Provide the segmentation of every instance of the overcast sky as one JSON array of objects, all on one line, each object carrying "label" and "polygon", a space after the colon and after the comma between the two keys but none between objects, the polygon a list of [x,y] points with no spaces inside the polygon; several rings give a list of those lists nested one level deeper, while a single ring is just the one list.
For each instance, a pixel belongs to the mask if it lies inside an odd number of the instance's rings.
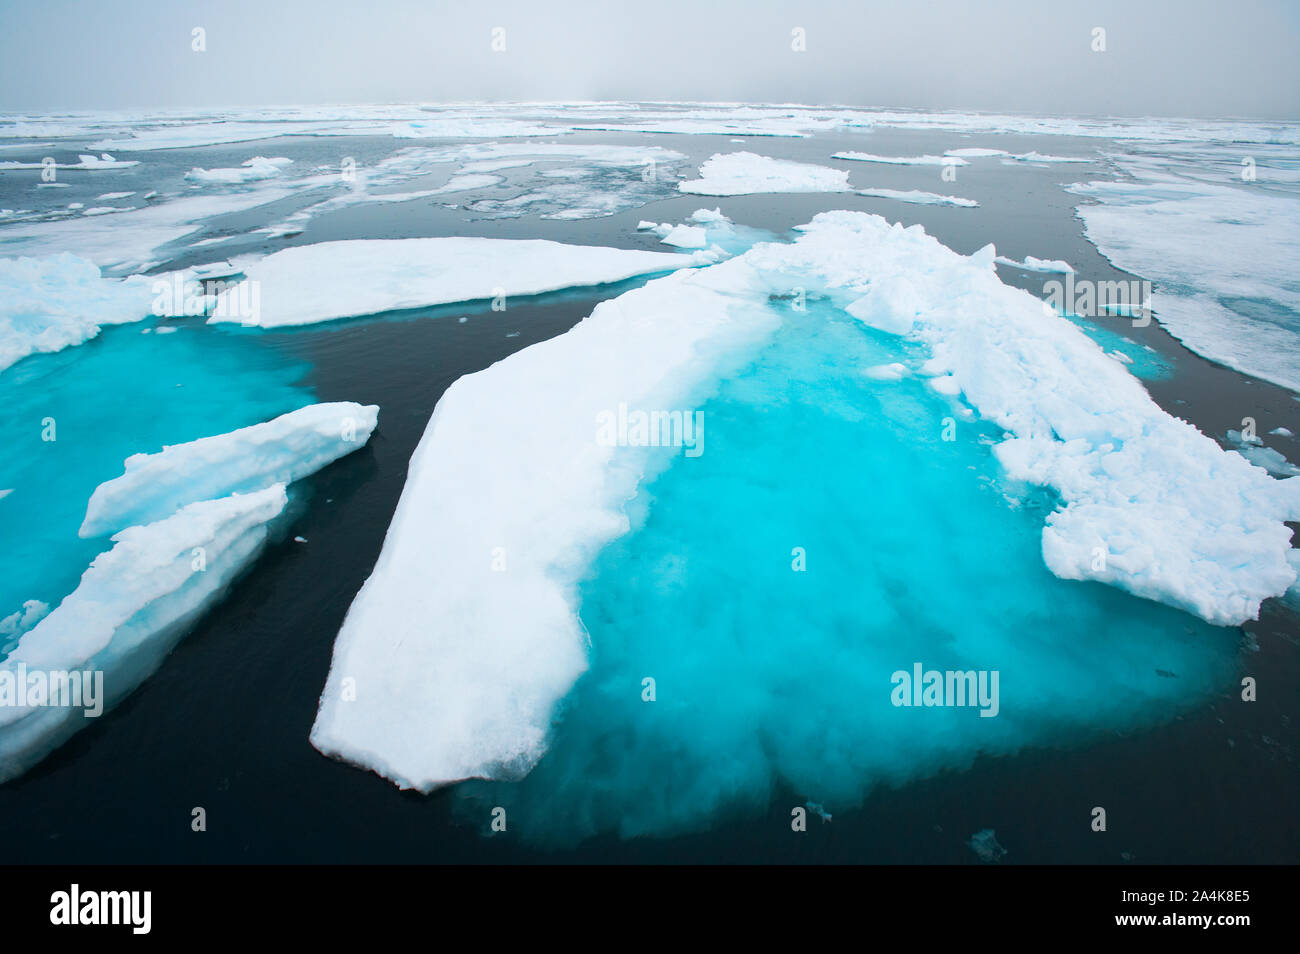
[{"label": "overcast sky", "polygon": [[[1070,0],[930,0],[923,2],[720,0],[533,0],[501,2],[490,0],[210,0],[0,0],[0,111],[330,103],[609,99],[786,102],[1021,111],[1049,114],[1147,115],[1300,119],[1300,2],[1285,0],[1074,2]],[[192,29],[206,32],[206,52],[192,51]],[[504,27],[505,52],[492,50],[492,28]],[[792,30],[804,30],[806,51],[792,50]],[[1096,27],[1105,29],[1105,52],[1093,51]]]}]

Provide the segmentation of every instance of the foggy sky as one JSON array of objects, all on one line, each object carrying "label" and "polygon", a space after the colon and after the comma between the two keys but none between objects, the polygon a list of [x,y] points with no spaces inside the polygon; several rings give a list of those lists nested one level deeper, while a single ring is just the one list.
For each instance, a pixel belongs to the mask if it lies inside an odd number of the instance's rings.
[{"label": "foggy sky", "polygon": [[[924,2],[713,0],[458,2],[299,0],[0,0],[0,111],[19,111],[330,103],[580,100],[612,99],[777,102],[997,110],[1056,114],[1300,118],[1300,4],[1286,0],[1077,2],[1066,0],[931,0]],[[506,52],[491,51],[492,28],[505,27]],[[191,50],[191,30],[206,30],[206,53]],[[806,31],[806,53],[791,50],[792,29]],[[1106,52],[1093,52],[1093,27],[1106,29]]]}]

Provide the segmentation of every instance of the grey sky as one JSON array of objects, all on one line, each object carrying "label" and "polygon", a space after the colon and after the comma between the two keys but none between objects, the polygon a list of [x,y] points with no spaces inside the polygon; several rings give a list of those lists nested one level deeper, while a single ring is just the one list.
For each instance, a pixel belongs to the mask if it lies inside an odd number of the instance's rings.
[{"label": "grey sky", "polygon": [[[227,0],[198,3],[187,0],[0,0],[0,111],[149,107],[203,107],[270,104],[563,99],[726,100],[1001,110],[1057,114],[1148,115],[1300,119],[1300,4],[1290,0],[1071,2],[1064,0],[932,0],[925,2],[702,0],[479,2],[413,2],[409,0]],[[191,29],[205,28],[207,52],[191,51]],[[506,51],[491,51],[491,29],[505,27]],[[1106,29],[1106,52],[1091,50],[1093,27]],[[791,30],[806,31],[807,52],[791,50]]]}]

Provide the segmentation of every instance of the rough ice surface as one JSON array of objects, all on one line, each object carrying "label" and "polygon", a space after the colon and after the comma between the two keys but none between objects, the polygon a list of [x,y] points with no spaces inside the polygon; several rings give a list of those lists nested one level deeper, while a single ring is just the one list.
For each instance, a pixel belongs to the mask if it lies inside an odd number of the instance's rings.
[{"label": "rough ice surface", "polygon": [[[103,704],[110,706],[126,695],[154,670],[189,624],[226,589],[231,581],[263,547],[269,524],[283,509],[287,501],[285,487],[278,484],[256,492],[193,503],[159,522],[128,528],[114,536],[112,548],[98,556],[83,575],[77,589],[21,637],[17,646],[0,664],[0,672],[15,680],[24,672],[102,671]],[[90,721],[78,706],[0,705],[0,782],[20,775]],[[202,571],[195,567],[196,552],[205,554]]]},{"label": "rough ice surface", "polygon": [[[424,790],[472,776],[507,777],[527,771],[542,754],[553,708],[585,667],[585,637],[575,612],[573,587],[595,550],[629,528],[622,504],[634,490],[646,461],[596,441],[597,416],[620,405],[666,409],[713,375],[716,363],[762,339],[777,321],[754,290],[765,285],[745,255],[708,269],[679,271],[601,305],[567,334],[516,353],[483,372],[462,377],[443,395],[410,464],[410,474],[374,571],[352,605],[339,635],[311,741],[321,751],[373,769],[401,786]],[[545,488],[545,516],[532,505]],[[355,701],[342,696],[347,685],[356,686]],[[534,488],[520,497],[521,478]]]},{"label": "rough ice surface", "polygon": [[[1060,500],[1041,530],[1040,557],[1060,578],[1096,580],[1197,613],[1214,624],[1236,623],[1257,613],[1260,599],[1281,593],[1294,581],[1286,520],[1300,512],[1300,482],[1279,482],[1155,406],[1139,383],[1065,318],[1045,319],[1040,301],[997,280],[991,246],[970,258],[953,253],[915,226],[907,230],[861,212],[818,215],[794,244],[764,244],[717,266],[679,272],[604,303],[572,331],[459,380],[442,398],[411,461],[409,477],[375,570],[354,602],[339,634],[311,741],[321,751],[373,769],[401,786],[423,790],[464,778],[518,778],[541,758],[555,706],[587,667],[586,638],[574,591],[596,555],[632,527],[627,509],[641,483],[676,458],[667,448],[611,447],[597,439],[600,416],[617,408],[688,408],[751,358],[782,324],[776,302],[798,286],[861,318],[900,312],[892,327],[930,352],[920,371],[1002,430],[995,457],[1010,478],[1050,487]],[[545,514],[534,506],[537,485],[546,487]]]},{"label": "rough ice surface", "polygon": [[[1152,305],[1156,319],[1193,352],[1234,369],[1300,392],[1300,192],[1290,185],[1271,184],[1263,168],[1254,182],[1197,181],[1181,173],[1198,158],[1187,161],[1165,160],[1121,165],[1135,179],[1074,184],[1069,190],[1094,201],[1077,207],[1087,236],[1114,265],[1155,283]],[[1240,173],[1239,149],[1225,147],[1209,154],[1210,161],[1229,151]]]},{"label": "rough ice surface", "polygon": [[[51,167],[56,169],[71,170],[97,171],[127,168],[139,165],[139,160],[119,160],[106,153],[97,156],[89,154],[79,155],[77,163],[52,163]],[[0,161],[0,171],[9,170],[33,170],[46,168],[45,163],[26,163],[14,161]]]},{"label": "rough ice surface", "polygon": [[29,354],[55,351],[85,342],[99,333],[101,326],[140,320],[150,313],[151,281],[137,276],[123,281],[103,278],[99,266],[74,255],[65,253],[46,257],[0,258],[0,372]]},{"label": "rough ice surface", "polygon": [[126,459],[124,475],[101,484],[92,494],[79,535],[88,539],[130,526],[154,522],[195,501],[253,491],[278,483],[288,484],[365,445],[377,424],[378,408],[347,401],[309,405],[268,421],[219,435],[169,446],[157,453],[134,455]]},{"label": "rough ice surface", "polygon": [[270,158],[255,156],[242,163],[240,167],[210,169],[194,168],[184,176],[187,181],[203,184],[239,184],[277,177],[282,174],[285,167],[292,164],[292,160],[284,157]]},{"label": "rough ice surface", "polygon": [[941,205],[970,208],[979,207],[977,201],[955,196],[939,194],[921,190],[897,190],[881,188],[857,189],[857,194],[870,197],[887,198],[914,204],[935,205]]},{"label": "rough ice surface", "polygon": [[1022,262],[1003,256],[996,256],[995,263],[1029,271],[1053,273],[1069,273],[1074,271],[1073,267],[1068,263],[1061,260],[1052,260],[1040,259],[1033,256],[1027,256]]},{"label": "rough ice surface", "polygon": [[847,171],[805,163],[774,159],[749,152],[715,154],[700,167],[700,178],[678,183],[679,190],[686,193],[723,196],[768,193],[828,192],[849,191]]},{"label": "rough ice surface", "polygon": [[238,304],[243,293],[238,285],[218,295],[217,310],[209,322],[236,322],[267,327],[291,326],[438,304],[540,293],[574,286],[613,283],[643,274],[689,266],[696,261],[688,255],[571,245],[544,240],[512,240],[463,237],[384,240],[350,240],[295,247],[275,253],[247,267],[246,277],[260,284],[259,314],[250,314]]}]

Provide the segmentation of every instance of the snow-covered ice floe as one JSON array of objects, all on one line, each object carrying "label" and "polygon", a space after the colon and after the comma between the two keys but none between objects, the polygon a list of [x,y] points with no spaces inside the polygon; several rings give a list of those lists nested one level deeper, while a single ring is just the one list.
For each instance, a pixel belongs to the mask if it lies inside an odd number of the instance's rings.
[{"label": "snow-covered ice floe", "polygon": [[79,536],[87,538],[114,532],[124,527],[154,522],[192,502],[261,488],[273,483],[290,483],[365,445],[376,425],[379,407],[348,402],[333,402],[307,406],[268,421],[219,435],[170,446],[157,453],[133,455],[125,460],[123,475],[99,485],[90,498]]},{"label": "snow-covered ice floe", "polygon": [[[277,484],[256,492],[197,502],[156,523],[128,528],[113,537],[113,547],[98,556],[86,571],[75,591],[25,633],[9,656],[0,663],[0,696],[9,693],[0,709],[0,782],[20,775],[146,679],[190,624],[223,593],[227,586],[257,554],[268,536],[268,525],[288,502],[284,485]],[[68,685],[67,695],[55,698],[55,685]],[[201,572],[195,567],[196,553],[204,554]],[[36,685],[48,686],[40,697],[32,690]]]},{"label": "snow-covered ice floe", "polygon": [[[119,160],[108,154],[104,153],[98,156],[91,154],[79,154],[77,163],[52,163],[51,166],[56,169],[90,171],[100,171],[126,168],[138,165],[139,160]],[[10,170],[43,169],[47,167],[45,163],[26,163],[14,161],[2,161],[0,165],[0,171]]]},{"label": "snow-covered ice floe", "polygon": [[847,171],[806,163],[775,159],[748,152],[727,154],[716,154],[701,165],[699,179],[680,182],[677,187],[684,193],[721,196],[770,193],[825,192],[841,192],[849,190]]},{"label": "snow-covered ice floe", "polygon": [[1040,259],[1033,256],[1027,256],[1022,262],[1003,256],[996,256],[995,263],[1029,271],[1055,273],[1069,273],[1074,271],[1073,267],[1068,263],[1062,260],[1052,260]]},{"label": "snow-covered ice floe", "polygon": [[939,194],[921,190],[897,190],[881,188],[857,189],[857,194],[869,197],[886,198],[913,204],[936,205],[942,205],[969,208],[979,207],[977,201],[961,197]]},{"label": "snow-covered ice floe", "polygon": [[185,175],[185,180],[203,184],[239,184],[267,179],[281,175],[285,167],[292,164],[293,160],[282,157],[269,158],[260,156],[255,156],[242,163],[240,167],[207,169],[196,167]]},{"label": "snow-covered ice floe", "polygon": [[[34,600],[0,623],[0,636],[7,627],[20,638],[0,667],[0,781],[20,775],[101,712],[128,694],[155,669],[185,631],[258,554],[287,502],[286,485],[365,445],[376,425],[378,407],[342,402],[308,406],[265,423],[127,458],[125,475],[102,484],[92,495],[82,536],[113,532],[112,547],[95,558],[77,586],[53,611]],[[34,678],[51,684],[66,675],[83,684],[83,698],[74,701],[3,696],[7,689]]]},{"label": "snow-covered ice floe", "polygon": [[[998,281],[992,246],[968,258],[949,250],[916,226],[906,229],[864,212],[819,214],[793,244],[763,243],[719,265],[671,274],[602,304],[571,331],[458,380],[442,397],[411,461],[409,476],[379,559],[342,625],[311,738],[319,751],[375,770],[402,787],[425,790],[470,777],[513,778],[528,771],[543,753],[554,708],[587,666],[587,635],[577,613],[576,588],[597,552],[630,529],[627,501],[666,459],[645,448],[609,446],[598,438],[598,422],[615,408],[688,408],[745,364],[777,330],[788,310],[771,305],[797,288],[821,295],[865,323],[910,336],[932,354],[920,373],[1006,432],[995,453],[1010,477],[1054,488],[1061,503],[1042,529],[1042,558],[1058,577],[1104,581],[1225,625],[1242,622],[1295,581],[1285,520],[1300,516],[1300,481],[1278,481],[1156,406],[1138,381],[1065,318],[1045,318],[1040,300]],[[902,378],[906,368],[868,368],[865,374],[880,381]],[[1096,571],[1098,546],[1109,556]]]},{"label": "snow-covered ice floe", "polygon": [[542,293],[575,286],[604,284],[697,263],[690,255],[570,245],[544,240],[514,240],[465,237],[442,237],[387,240],[350,240],[297,247],[277,252],[245,269],[248,280],[260,282],[260,313],[255,316],[232,304],[242,293],[238,285],[219,295],[211,322],[236,322],[267,327],[291,326],[438,304]]},{"label": "snow-covered ice floe", "polygon": [[0,372],[29,354],[55,351],[84,342],[97,335],[102,326],[136,321],[150,314],[151,280],[139,276],[120,281],[102,277],[98,265],[67,253],[45,257],[0,258]]}]

